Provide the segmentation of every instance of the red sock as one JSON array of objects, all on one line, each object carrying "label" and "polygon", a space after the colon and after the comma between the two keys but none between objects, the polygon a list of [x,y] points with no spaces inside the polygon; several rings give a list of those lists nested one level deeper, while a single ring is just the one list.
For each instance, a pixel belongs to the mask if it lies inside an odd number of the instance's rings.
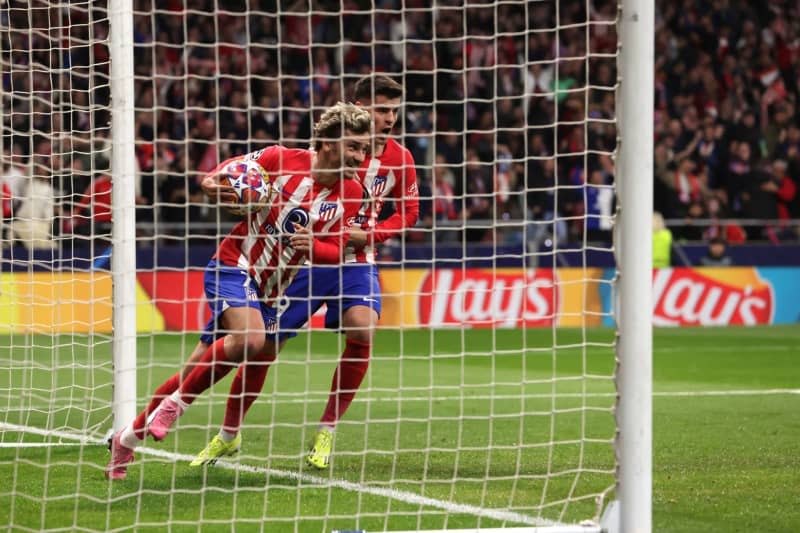
[{"label": "red sock", "polygon": [[229,373],[238,364],[228,361],[224,349],[224,342],[225,338],[223,337],[214,342],[206,351],[192,370],[181,384],[179,389],[182,401],[188,405],[192,403],[198,395],[206,390]]},{"label": "red sock", "polygon": [[321,420],[321,424],[334,427],[340,418],[344,415],[362,382],[369,365],[370,349],[370,343],[354,340],[347,340],[344,352],[332,380],[331,391],[327,405]]},{"label": "red sock", "polygon": [[226,407],[223,428],[227,433],[238,433],[242,422],[250,407],[262,390],[270,365],[276,356],[272,356],[267,359],[262,359],[244,363],[239,368],[231,385]]},{"label": "red sock", "polygon": [[168,396],[178,389],[180,382],[180,371],[169,378],[155,390],[154,394],[150,402],[146,408],[138,414],[132,425],[132,429],[135,435],[141,439],[145,439],[145,426],[147,418],[158,406],[165,397]]}]

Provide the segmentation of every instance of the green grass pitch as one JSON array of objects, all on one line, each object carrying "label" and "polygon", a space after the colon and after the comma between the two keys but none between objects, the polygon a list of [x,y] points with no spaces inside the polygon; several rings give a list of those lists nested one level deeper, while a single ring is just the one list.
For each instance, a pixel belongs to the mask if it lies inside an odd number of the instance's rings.
[{"label": "green grass pitch", "polygon": [[[541,330],[459,330],[381,331],[376,337],[374,358],[364,388],[338,429],[332,470],[318,474],[301,463],[324,406],[331,375],[342,344],[338,335],[322,332],[300,336],[287,345],[245,423],[243,453],[226,465],[192,470],[187,462],[213,435],[221,422],[229,376],[191,407],[164,443],[148,442],[124,482],[107,483],[101,472],[109,454],[100,442],[110,425],[111,371],[110,340],[99,337],[0,336],[0,525],[1,530],[119,530],[170,531],[330,531],[336,529],[394,530],[519,526],[526,520],[578,521],[595,514],[594,494],[613,484],[613,362],[611,330]],[[800,327],[659,329],[654,338],[654,458],[653,511],[654,531],[797,531],[800,516]],[[150,391],[177,368],[193,346],[195,336],[163,334],[139,338],[138,394],[141,408]],[[81,445],[63,435],[76,433],[82,427],[88,442]]]}]

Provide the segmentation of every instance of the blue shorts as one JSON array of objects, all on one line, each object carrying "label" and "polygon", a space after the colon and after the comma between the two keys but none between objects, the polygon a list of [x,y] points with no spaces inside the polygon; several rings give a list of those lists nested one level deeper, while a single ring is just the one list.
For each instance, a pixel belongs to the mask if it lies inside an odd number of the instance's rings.
[{"label": "blue shorts", "polygon": [[375,310],[379,317],[381,312],[381,292],[377,266],[363,263],[349,263],[339,266],[329,267],[325,266],[305,267],[300,269],[281,300],[279,316],[279,339],[296,337],[296,330],[302,327],[323,304],[327,304],[325,328],[339,329],[341,317],[347,309],[360,305],[369,307]]},{"label": "blue shorts", "polygon": [[205,327],[200,339],[204,344],[211,344],[217,339],[225,336],[227,332],[221,329],[220,319],[223,312],[228,308],[243,307],[251,307],[260,311],[268,335],[276,333],[277,317],[277,308],[267,306],[255,280],[243,269],[220,264],[215,260],[210,260],[204,274],[204,287],[207,300],[213,315]]}]

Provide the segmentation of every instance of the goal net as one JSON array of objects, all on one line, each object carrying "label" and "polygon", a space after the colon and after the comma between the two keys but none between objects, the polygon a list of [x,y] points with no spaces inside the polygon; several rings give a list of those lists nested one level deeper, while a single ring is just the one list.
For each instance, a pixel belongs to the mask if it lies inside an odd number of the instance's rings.
[{"label": "goal net", "polygon": [[[618,3],[611,1],[376,1],[172,0],[30,1],[2,0],[0,6],[3,219],[0,228],[0,478],[0,523],[13,530],[177,530],[354,531],[487,530],[510,528],[599,531],[602,515],[616,495],[618,478],[617,335],[614,306],[617,271],[612,235],[618,212]],[[376,246],[382,305],[366,377],[335,431],[329,468],[320,471],[306,464],[348,336],[325,328],[324,305],[281,351],[241,428],[241,451],[203,468],[188,465],[221,428],[231,377],[221,380],[197,399],[163,442],[144,441],[121,481],[104,479],[112,428],[119,431],[191,354],[210,315],[202,274],[218,245],[239,219],[206,200],[199,183],[220,161],[275,145],[306,149],[320,112],[339,101],[352,101],[355,82],[372,73],[387,74],[405,88],[393,135],[414,158],[420,211],[413,226]],[[405,214],[402,191],[382,205],[379,221]],[[130,131],[123,132],[113,106],[134,112]],[[135,150],[134,172],[112,162],[128,150]],[[109,22],[127,19],[134,29],[129,43],[118,41],[127,34]],[[130,73],[111,69],[128,52],[134,58]],[[119,218],[135,212],[135,229],[126,236]],[[393,182],[381,175],[370,191],[378,194]],[[125,294],[121,280],[135,275],[135,289]],[[135,362],[135,371],[120,372],[120,361]],[[111,91],[132,82],[132,95]],[[126,245],[136,260],[119,260]]]}]

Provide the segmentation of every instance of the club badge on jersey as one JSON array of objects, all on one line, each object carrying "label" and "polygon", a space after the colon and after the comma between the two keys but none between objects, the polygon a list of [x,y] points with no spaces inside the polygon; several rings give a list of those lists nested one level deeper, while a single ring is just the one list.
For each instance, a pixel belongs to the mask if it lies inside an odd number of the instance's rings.
[{"label": "club badge on jersey", "polygon": [[337,212],[338,204],[330,202],[322,202],[319,207],[319,220],[323,222],[328,222],[332,220],[335,216]]},{"label": "club badge on jersey", "polygon": [[372,197],[381,197],[384,193],[386,189],[388,178],[386,175],[376,175],[371,187]]}]

